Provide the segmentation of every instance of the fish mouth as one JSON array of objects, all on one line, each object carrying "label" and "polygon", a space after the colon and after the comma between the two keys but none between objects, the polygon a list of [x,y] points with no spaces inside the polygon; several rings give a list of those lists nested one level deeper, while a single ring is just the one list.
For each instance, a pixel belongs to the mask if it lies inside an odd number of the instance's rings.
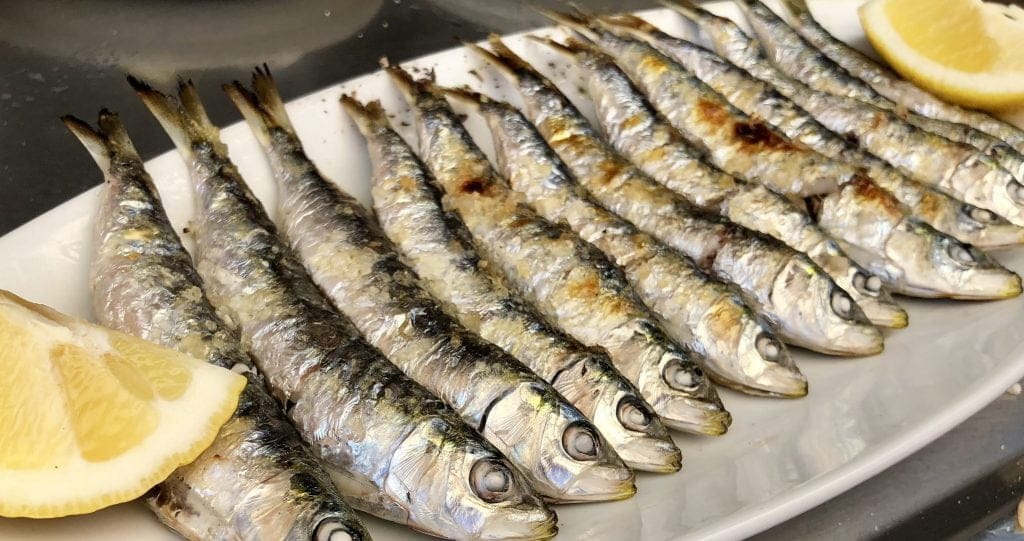
[{"label": "fish mouth", "polygon": [[509,541],[526,541],[551,539],[558,533],[557,516],[554,511],[544,508],[545,517],[541,519],[510,523],[506,523],[503,528],[501,524],[494,524],[486,525],[481,531],[480,535],[473,537],[478,540]]},{"label": "fish mouth", "polygon": [[753,379],[747,377],[743,383],[734,378],[728,378],[722,377],[709,370],[714,381],[718,384],[746,394],[765,397],[786,398],[802,398],[808,394],[808,383],[805,375],[795,366],[787,366],[779,364],[768,364],[760,375]]},{"label": "fish mouth", "polygon": [[900,306],[892,302],[876,301],[872,299],[865,299],[858,302],[865,314],[872,324],[883,327],[893,329],[906,328],[909,323],[909,317],[907,312]]},{"label": "fish mouth", "polygon": [[974,272],[961,289],[948,297],[960,300],[992,300],[1012,298],[1018,296],[1022,293],[1022,285],[1020,276],[1008,270],[1002,269],[985,269],[987,270]]},{"label": "fish mouth", "polygon": [[561,497],[552,499],[544,498],[548,502],[562,504],[596,502],[613,501],[627,499],[635,495],[637,491],[635,483],[635,473],[624,466],[620,468],[608,467],[596,468],[590,472],[587,479],[578,483],[572,493],[563,494]]},{"label": "fish mouth", "polygon": [[636,470],[655,473],[673,473],[679,471],[682,466],[682,454],[678,447],[669,439],[661,439],[648,436],[634,438],[615,447],[620,457],[629,468]]},{"label": "fish mouth", "polygon": [[665,425],[672,429],[694,434],[711,435],[721,435],[726,433],[732,421],[731,414],[723,408],[720,402],[712,403],[700,401],[685,397],[678,397],[664,404],[665,407],[658,411]]}]

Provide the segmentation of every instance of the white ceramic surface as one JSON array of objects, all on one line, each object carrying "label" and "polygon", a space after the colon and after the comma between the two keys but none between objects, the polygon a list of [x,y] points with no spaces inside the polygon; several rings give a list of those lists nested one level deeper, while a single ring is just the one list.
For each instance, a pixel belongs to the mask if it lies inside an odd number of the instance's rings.
[{"label": "white ceramic surface", "polygon": [[[810,396],[794,401],[754,398],[723,390],[723,399],[736,420],[727,435],[716,438],[676,435],[685,457],[682,472],[667,476],[640,474],[638,496],[623,502],[558,507],[562,539],[615,540],[736,539],[758,532],[814,506],[877,473],[938,437],[990,402],[1024,374],[1024,326],[1017,324],[1024,315],[1024,299],[990,303],[909,302],[910,328],[888,335],[884,355],[850,361],[798,352],[797,356],[810,381]],[[91,252],[90,229],[98,191],[89,191],[0,239],[0,287],[75,314],[89,316],[87,265]],[[342,90],[384,100],[399,127],[408,111],[379,72],[295,100],[288,106],[309,153],[325,174],[368,203],[368,163],[360,137],[341,112],[337,99]],[[175,539],[138,503],[129,503],[88,516],[42,521],[0,519],[0,539],[91,540],[130,538],[141,540]],[[414,65],[435,68],[442,83],[473,85],[501,97],[509,94],[494,90],[499,77],[462,50],[451,50],[419,59]],[[148,162],[173,221],[179,228],[186,225],[193,205],[184,167],[177,155],[169,153]],[[272,208],[275,200],[264,159],[245,125],[233,125],[222,132],[234,159],[257,194]],[[861,39],[852,2],[829,2],[814,4],[825,23],[844,39]],[[574,74],[536,45],[516,38],[509,43],[548,72],[561,75],[572,98],[579,98]],[[377,541],[423,538],[400,527],[369,518],[367,523]],[[652,11],[654,21],[670,29],[682,29],[680,19],[661,11]],[[1013,270],[1024,271],[1024,252],[999,255]],[[732,5],[715,5],[715,11],[733,15]],[[226,99],[207,92],[206,100]],[[85,173],[100,181],[98,170]]]}]

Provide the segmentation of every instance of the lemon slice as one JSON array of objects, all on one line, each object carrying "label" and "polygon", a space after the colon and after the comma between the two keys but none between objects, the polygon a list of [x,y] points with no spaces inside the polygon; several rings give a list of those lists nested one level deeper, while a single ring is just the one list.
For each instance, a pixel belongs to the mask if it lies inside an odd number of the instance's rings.
[{"label": "lemon slice", "polygon": [[873,0],[859,8],[860,19],[870,43],[900,74],[926,89],[949,101],[966,106],[995,110],[1024,106],[1024,29],[1024,9],[974,0]]},{"label": "lemon slice", "polygon": [[232,415],[245,382],[243,376],[136,338],[82,321],[0,290],[0,516],[46,518],[85,513],[139,497],[178,467],[195,459],[213,440],[219,429]]}]

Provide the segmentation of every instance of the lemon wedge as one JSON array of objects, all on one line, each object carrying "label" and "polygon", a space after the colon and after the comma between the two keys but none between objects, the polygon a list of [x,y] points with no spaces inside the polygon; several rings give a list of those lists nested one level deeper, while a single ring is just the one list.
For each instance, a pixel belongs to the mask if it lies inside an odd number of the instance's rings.
[{"label": "lemon wedge", "polygon": [[0,290],[0,409],[0,516],[44,518],[86,513],[136,498],[167,477],[174,469],[195,459],[211,442],[234,411],[246,378],[182,354],[66,315]]},{"label": "lemon wedge", "polygon": [[949,101],[962,105],[996,111],[1024,106],[1024,30],[1024,9],[975,0],[872,0],[859,8],[860,21],[871,44],[900,74],[926,89]]}]

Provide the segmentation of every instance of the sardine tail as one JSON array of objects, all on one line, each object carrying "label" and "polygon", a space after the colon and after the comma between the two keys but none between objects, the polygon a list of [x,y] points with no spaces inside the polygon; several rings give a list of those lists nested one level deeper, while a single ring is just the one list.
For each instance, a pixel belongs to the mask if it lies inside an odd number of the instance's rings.
[{"label": "sardine tail", "polygon": [[125,127],[118,114],[104,108],[100,111],[98,119],[98,124],[100,132],[103,136],[108,146],[112,148],[115,152],[136,160],[141,160],[131,140]]},{"label": "sardine tail", "polygon": [[105,172],[109,169],[111,158],[111,154],[107,142],[104,137],[85,122],[78,118],[70,115],[61,116],[62,121],[71,133],[76,136],[100,168]]},{"label": "sardine tail", "polygon": [[271,114],[263,108],[257,95],[243,86],[238,80],[231,83],[223,85],[222,89],[226,92],[230,100],[240,112],[260,144],[266,148],[271,145],[270,127],[277,124]]},{"label": "sardine tail", "polygon": [[805,0],[781,0],[781,4],[784,10],[794,15],[809,16],[811,15],[809,8]]},{"label": "sardine tail", "polygon": [[201,134],[205,140],[218,143],[220,142],[219,130],[210,120],[202,103],[194,83],[190,80],[179,80],[178,89],[178,94],[181,112],[189,121],[187,125],[193,132],[193,136]]},{"label": "sardine tail", "polygon": [[376,100],[364,103],[347,94],[343,94],[340,98],[343,109],[346,113],[354,122],[360,131],[366,136],[376,129],[390,127],[390,123],[387,118],[386,113],[380,102]]},{"label": "sardine tail", "polygon": [[172,97],[154,89],[143,81],[128,74],[127,79],[129,83],[166,132],[179,151],[186,156],[191,155],[191,139],[188,123],[181,109]]}]

